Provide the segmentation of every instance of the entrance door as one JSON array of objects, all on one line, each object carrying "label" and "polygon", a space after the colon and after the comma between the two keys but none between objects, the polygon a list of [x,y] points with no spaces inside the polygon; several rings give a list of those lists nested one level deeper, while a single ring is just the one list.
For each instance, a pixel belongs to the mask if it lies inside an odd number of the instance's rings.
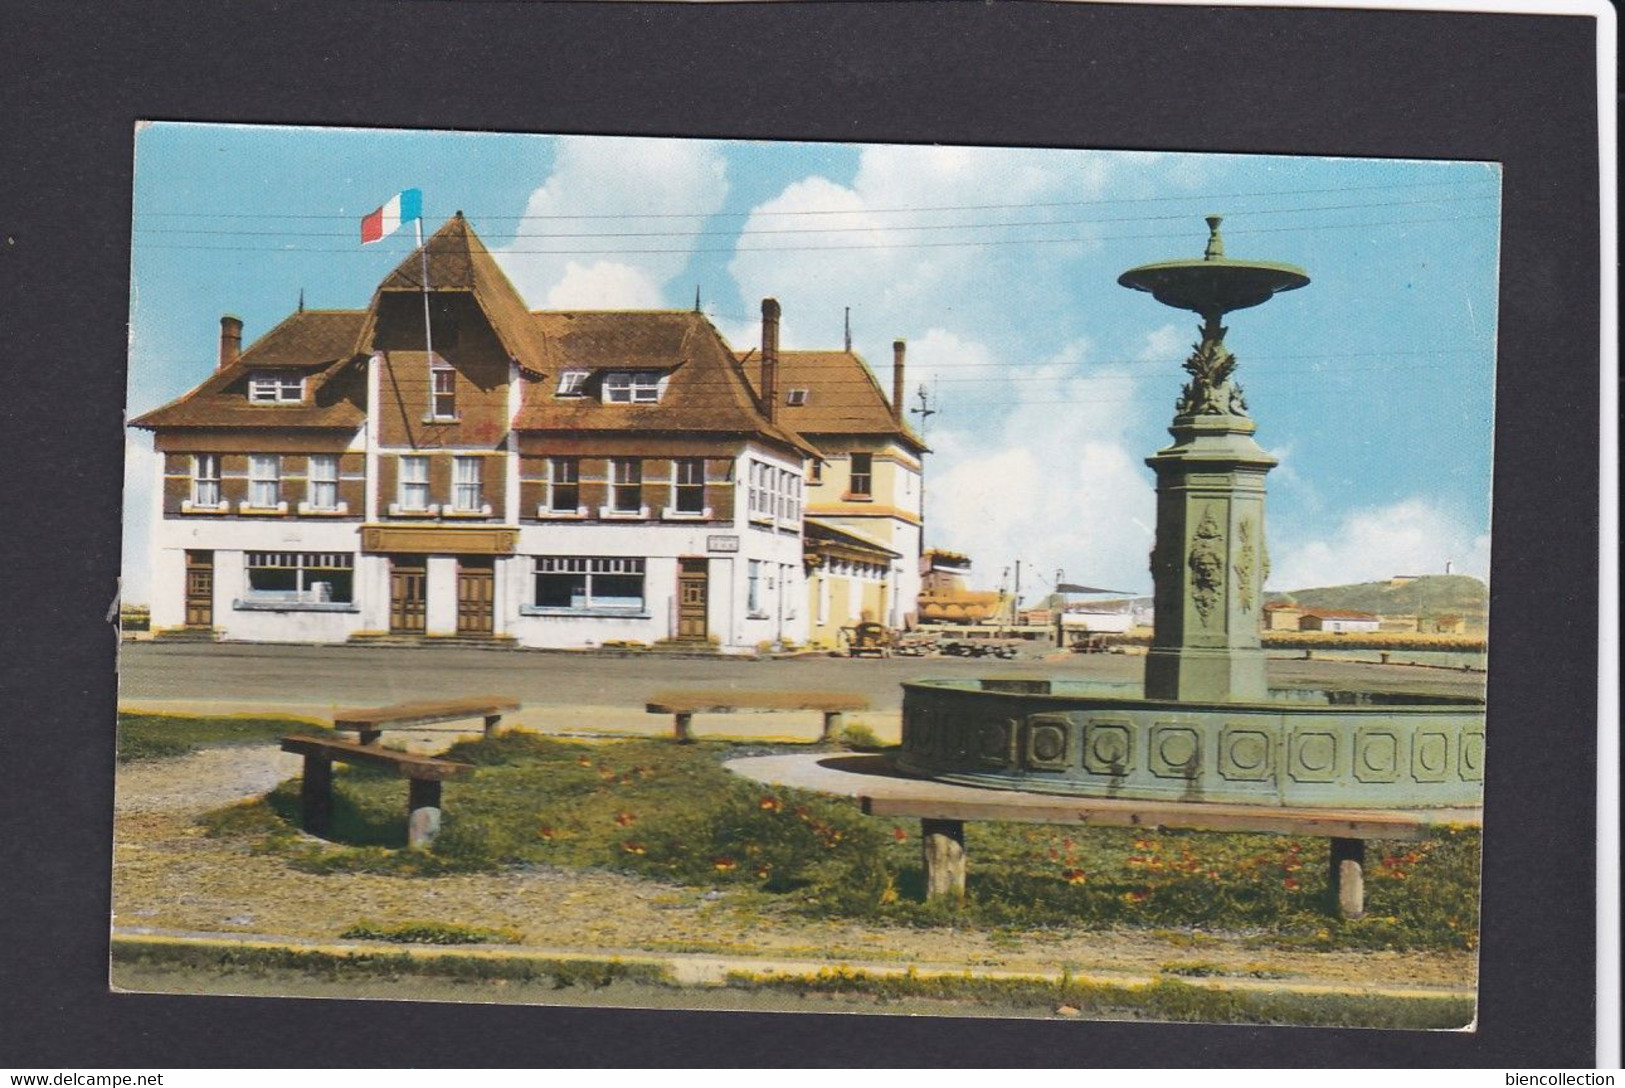
[{"label": "entrance door", "polygon": [[686,641],[703,641],[707,638],[708,563],[706,559],[679,559],[677,638]]},{"label": "entrance door", "polygon": [[462,635],[489,636],[493,633],[494,599],[494,575],[493,560],[487,557],[466,557],[459,560],[458,584],[457,632]]},{"label": "entrance door", "polygon": [[426,560],[421,557],[400,557],[391,560],[390,631],[396,633],[424,633],[426,624]]},{"label": "entrance door", "polygon": [[186,551],[185,624],[189,627],[213,627],[213,578],[214,572],[212,551]]}]

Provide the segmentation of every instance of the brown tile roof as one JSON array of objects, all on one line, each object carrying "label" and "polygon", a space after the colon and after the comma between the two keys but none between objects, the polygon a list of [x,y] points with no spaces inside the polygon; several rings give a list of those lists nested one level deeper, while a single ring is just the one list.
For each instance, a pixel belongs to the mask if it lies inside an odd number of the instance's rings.
[{"label": "brown tile roof", "polygon": [[[132,421],[130,425],[150,429],[173,427],[289,427],[351,429],[361,426],[363,386],[357,371],[349,369],[358,333],[368,315],[361,310],[306,310],[293,313],[243,351],[236,363],[217,371],[187,394]],[[289,368],[303,371],[307,380],[306,401],[300,405],[251,404],[246,397],[250,372],[268,368]]]},{"label": "brown tile roof", "polygon": [[[532,315],[545,343],[547,379],[527,382],[515,429],[532,432],[633,431],[757,435],[815,457],[817,452],[789,427],[768,422],[740,364],[714,327],[701,313],[675,311],[546,311]],[[661,401],[655,404],[606,404],[590,385],[588,396],[556,397],[558,376],[565,370],[584,370],[595,375],[611,370],[662,370],[672,375]]]},{"label": "brown tile roof", "polygon": [[[778,381],[780,421],[815,440],[821,434],[894,436],[918,452],[927,448],[907,424],[893,417],[889,400],[864,360],[854,352],[827,350],[781,350]],[[760,390],[760,351],[738,352],[755,390]],[[787,403],[790,390],[806,389],[805,403],[796,406]]]},{"label": "brown tile roof", "polygon": [[1323,608],[1311,608],[1303,610],[1303,616],[1308,617],[1315,617],[1323,619],[1375,620],[1379,618],[1376,614],[1365,612]]},{"label": "brown tile roof", "polygon": [[[522,298],[460,211],[425,241],[430,291],[470,291],[504,346],[523,367],[538,372],[545,370],[544,351],[541,337]],[[365,355],[371,351],[378,296],[388,292],[422,292],[423,258],[415,248],[379,285],[367,321],[358,336],[357,351]]]}]

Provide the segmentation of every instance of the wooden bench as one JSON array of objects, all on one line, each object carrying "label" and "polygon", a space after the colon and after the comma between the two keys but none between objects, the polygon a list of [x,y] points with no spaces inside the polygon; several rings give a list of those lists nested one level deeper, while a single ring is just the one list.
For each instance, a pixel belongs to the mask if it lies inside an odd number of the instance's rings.
[{"label": "wooden bench", "polygon": [[870,705],[864,696],[842,693],[788,692],[780,691],[760,692],[715,690],[711,691],[681,691],[657,693],[646,705],[646,712],[654,714],[670,714],[674,716],[674,736],[679,743],[692,743],[690,728],[693,715],[697,713],[719,713],[797,711],[819,711],[823,713],[822,741],[833,741],[843,726],[845,712],[864,710]]},{"label": "wooden bench", "polygon": [[522,704],[511,697],[486,695],[452,700],[412,702],[379,707],[342,710],[333,716],[334,730],[358,732],[362,744],[373,744],[385,729],[401,729],[483,717],[485,735],[490,736],[500,723],[503,713],[520,709]]},{"label": "wooden bench", "polygon": [[362,743],[296,734],[282,737],[281,750],[305,757],[301,793],[301,822],[306,831],[325,836],[330,832],[332,809],[332,763],[336,761],[389,767],[408,780],[408,846],[416,848],[428,847],[438,832],[441,820],[441,781],[474,773],[472,765],[384,748],[376,743]]},{"label": "wooden bench", "polygon": [[[1403,810],[1336,810],[1199,802],[1066,798],[1039,794],[976,790],[943,784],[943,796],[907,795],[903,796],[859,795],[863,812],[875,816],[920,818],[927,897],[964,897],[966,873],[964,822],[976,820],[1049,824],[1268,833],[1316,836],[1330,838],[1330,885],[1337,912],[1348,919],[1363,916],[1365,843],[1372,839],[1411,841],[1422,838],[1433,825],[1481,825],[1482,808]],[[967,792],[983,795],[972,798],[959,796]]]}]

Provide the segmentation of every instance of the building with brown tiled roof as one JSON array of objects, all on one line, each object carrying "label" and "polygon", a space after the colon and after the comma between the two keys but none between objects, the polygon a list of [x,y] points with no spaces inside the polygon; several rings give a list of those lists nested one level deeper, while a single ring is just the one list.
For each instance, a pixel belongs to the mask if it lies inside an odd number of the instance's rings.
[{"label": "building with brown tiled roof", "polygon": [[923,538],[923,457],[928,449],[904,419],[905,343],[895,341],[890,400],[863,358],[850,350],[778,351],[776,372],[769,381],[759,351],[741,353],[741,362],[760,396],[775,399],[780,419],[818,449],[822,458],[810,466],[807,484],[807,517],[858,536],[897,556],[890,564],[890,586],[885,603],[872,617],[894,628],[912,626],[918,619],[917,602],[921,589],[920,558]]},{"label": "building with brown tiled roof", "polygon": [[684,312],[531,312],[460,213],[427,240],[428,292],[418,250],[383,279],[365,310],[296,312],[241,352],[241,321],[223,318],[217,369],[187,394],[131,423],[153,432],[160,486],[152,552],[152,626],[202,637],[323,642],[374,637],[496,639],[536,646],[579,647],[615,642],[688,641],[734,651],[807,638],[809,602],[803,544],[805,467],[821,455],[756,387],[735,353],[701,314]]}]

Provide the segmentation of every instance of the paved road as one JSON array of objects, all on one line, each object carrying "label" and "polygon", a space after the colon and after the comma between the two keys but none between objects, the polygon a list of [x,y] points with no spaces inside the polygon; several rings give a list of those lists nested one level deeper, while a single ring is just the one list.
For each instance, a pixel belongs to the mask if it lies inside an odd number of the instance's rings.
[{"label": "paved road", "polygon": [[[900,681],[913,679],[1021,675],[1138,682],[1144,658],[1124,655],[1072,655],[1050,660],[993,661],[989,659],[930,658],[854,659],[813,656],[773,660],[542,653],[457,647],[297,646],[271,645],[126,643],[120,661],[120,701],[126,705],[175,700],[249,701],[268,705],[367,704],[485,692],[512,694],[529,705],[639,707],[655,690],[679,686],[798,689],[857,692],[867,696],[876,711],[897,710],[901,703]],[[1336,685],[1411,692],[1480,692],[1483,676],[1444,670],[1297,660],[1269,661],[1271,684],[1286,686]]]}]

